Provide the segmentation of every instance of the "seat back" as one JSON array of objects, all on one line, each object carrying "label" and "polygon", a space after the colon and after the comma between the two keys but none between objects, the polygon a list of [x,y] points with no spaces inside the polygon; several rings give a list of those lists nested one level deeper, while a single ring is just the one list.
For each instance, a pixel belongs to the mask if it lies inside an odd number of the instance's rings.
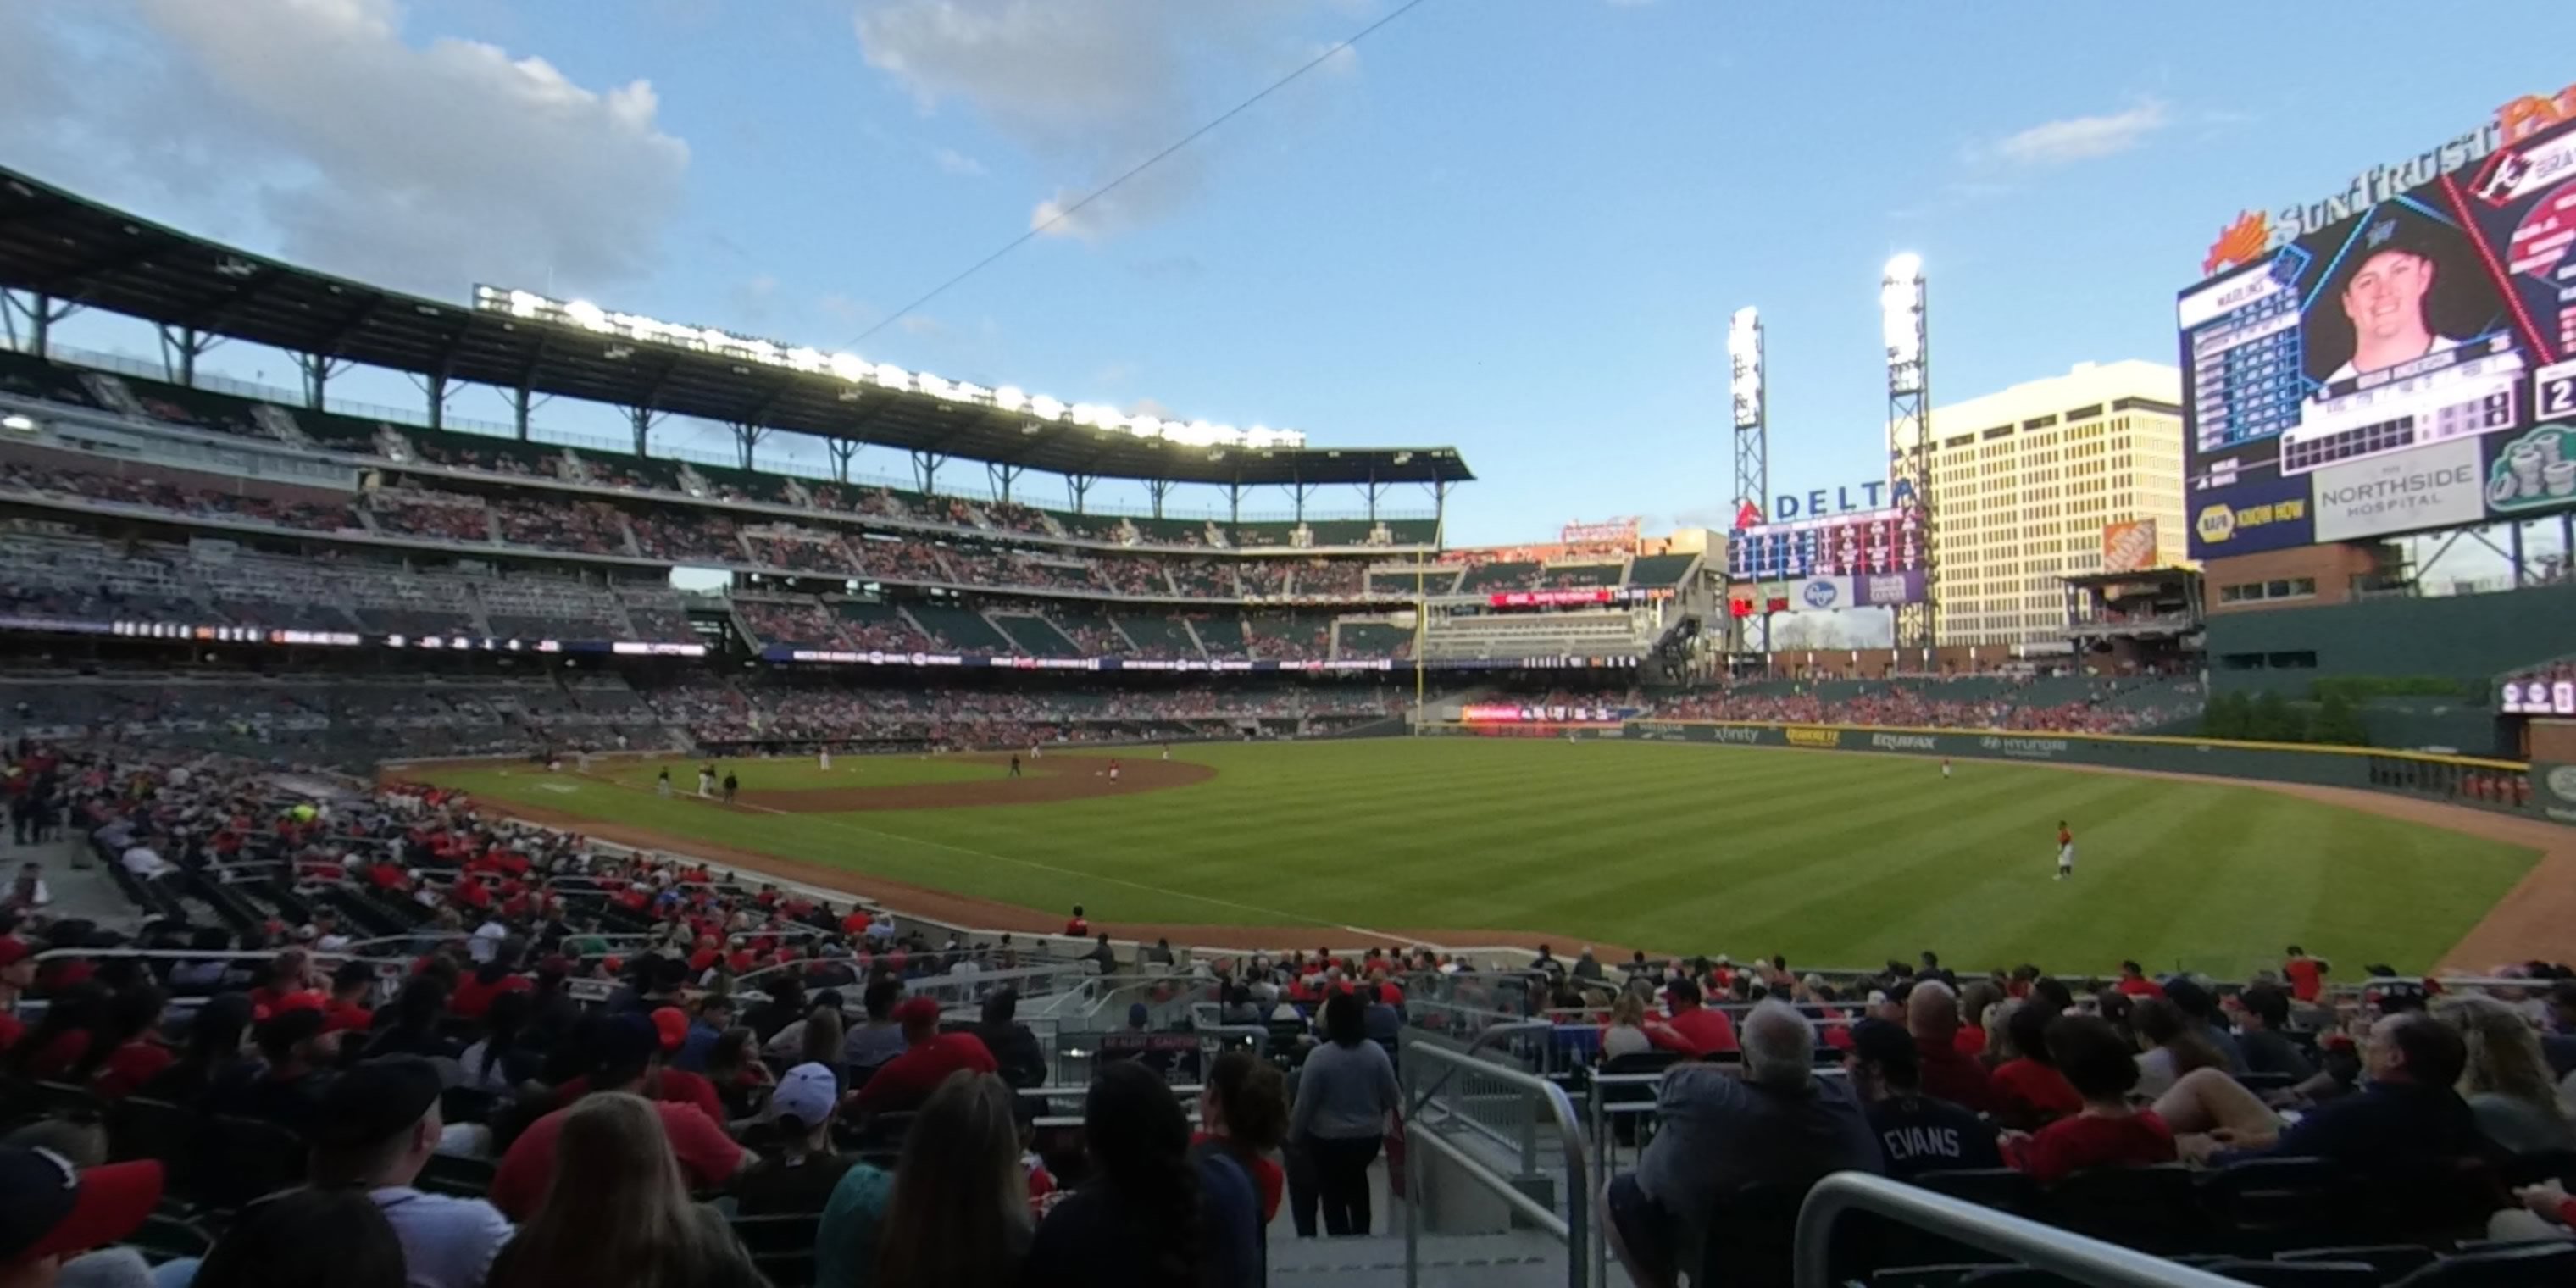
[{"label": "seat back", "polygon": [[2206,1245],[2210,1228],[2194,1189],[2193,1175],[2183,1164],[2173,1163],[2142,1167],[2107,1167],[2079,1173],[2051,1188],[2040,1205],[2048,1221],[2061,1227],[2142,1251],[2172,1253]]},{"label": "seat back", "polygon": [[1692,1282],[1710,1288],[1790,1288],[1794,1281],[1794,1232],[1798,1215],[1811,1183],[1748,1186],[1720,1201],[1709,1222],[1699,1273]]},{"label": "seat back", "polygon": [[732,1220],[732,1230],[774,1288],[806,1288],[814,1282],[816,1244],[820,1215],[813,1213],[739,1217]]},{"label": "seat back", "polygon": [[202,1258],[213,1246],[214,1236],[196,1222],[165,1212],[155,1212],[147,1217],[140,1227],[121,1242],[140,1251],[150,1263],[156,1265],[173,1260],[190,1257]]},{"label": "seat back", "polygon": [[2576,1242],[2551,1241],[2468,1252],[2444,1258],[2399,1280],[2396,1288],[2557,1288],[2576,1281]]},{"label": "seat back", "polygon": [[463,1198],[484,1198],[488,1196],[496,1169],[490,1160],[446,1154],[433,1154],[413,1184],[420,1190]]},{"label": "seat back", "polygon": [[205,1156],[199,1166],[198,1197],[211,1207],[234,1210],[270,1193],[302,1183],[306,1175],[306,1145],[301,1138],[289,1129],[267,1120],[230,1116],[207,1118],[200,1140]]},{"label": "seat back", "polygon": [[2378,1271],[2366,1262],[2330,1261],[2265,1261],[2233,1259],[2212,1263],[2203,1269],[2260,1288],[2380,1288],[2383,1281]]},{"label": "seat back", "polygon": [[2415,1244],[2376,1244],[2290,1250],[2277,1253],[2273,1259],[2283,1262],[2331,1261],[2369,1264],[2383,1280],[2392,1281],[2433,1262],[2437,1256],[2431,1248]]}]

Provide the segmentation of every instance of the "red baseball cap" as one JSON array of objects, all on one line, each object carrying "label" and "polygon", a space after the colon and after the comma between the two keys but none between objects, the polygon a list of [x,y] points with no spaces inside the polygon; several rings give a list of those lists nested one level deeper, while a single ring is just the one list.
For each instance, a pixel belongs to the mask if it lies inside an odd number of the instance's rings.
[{"label": "red baseball cap", "polygon": [[158,1204],[165,1184],[162,1163],[148,1160],[77,1170],[67,1158],[48,1150],[0,1147],[0,1267],[14,1266],[45,1257],[79,1252],[119,1241],[138,1228]]},{"label": "red baseball cap", "polygon": [[676,1051],[685,1043],[689,1028],[689,1022],[684,1012],[677,1007],[660,1007],[651,1012],[650,1018],[656,1030],[664,1052]]},{"label": "red baseball cap", "polygon": [[923,995],[904,999],[893,1009],[891,1017],[905,1029],[923,1026],[936,1027],[942,1015],[941,1006],[933,999]]}]

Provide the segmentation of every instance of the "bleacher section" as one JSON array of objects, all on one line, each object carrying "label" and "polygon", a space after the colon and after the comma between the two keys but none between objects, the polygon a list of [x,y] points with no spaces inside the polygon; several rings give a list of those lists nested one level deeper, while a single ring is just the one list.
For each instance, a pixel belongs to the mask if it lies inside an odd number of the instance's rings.
[{"label": "bleacher section", "polygon": [[1654,643],[1657,616],[1649,610],[1617,610],[1452,616],[1435,619],[1423,638],[1424,657],[1440,659],[1487,659],[1567,655],[1602,656],[1637,656]]}]

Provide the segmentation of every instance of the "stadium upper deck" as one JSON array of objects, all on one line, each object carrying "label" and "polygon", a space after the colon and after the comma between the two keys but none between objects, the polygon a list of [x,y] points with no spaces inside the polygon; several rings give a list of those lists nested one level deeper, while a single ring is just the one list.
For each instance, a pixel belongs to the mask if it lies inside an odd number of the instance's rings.
[{"label": "stadium upper deck", "polygon": [[194,361],[214,337],[245,340],[297,354],[305,376],[306,406],[319,411],[339,364],[355,363],[413,374],[429,392],[424,419],[439,429],[447,393],[458,383],[491,385],[512,397],[518,439],[529,439],[528,408],[533,399],[559,395],[628,409],[640,458],[650,426],[665,414],[704,418],[733,427],[746,466],[757,443],[771,431],[803,432],[839,444],[878,444],[910,452],[926,492],[949,458],[985,462],[1003,485],[1025,468],[1065,475],[1077,496],[1096,478],[1143,480],[1157,503],[1178,483],[1221,487],[1236,518],[1247,488],[1287,489],[1302,522],[1306,499],[1320,486],[1362,488],[1372,515],[1387,487],[1424,484],[1442,507],[1449,487],[1474,477],[1455,448],[1309,448],[1297,433],[1128,417],[1111,409],[953,382],[841,354],[667,324],[496,288],[479,288],[471,307],[442,303],[327,276],[185,234],[0,168],[0,285],[21,293],[36,352],[45,353],[48,327],[72,307],[101,308],[162,327],[178,383],[194,384]]}]

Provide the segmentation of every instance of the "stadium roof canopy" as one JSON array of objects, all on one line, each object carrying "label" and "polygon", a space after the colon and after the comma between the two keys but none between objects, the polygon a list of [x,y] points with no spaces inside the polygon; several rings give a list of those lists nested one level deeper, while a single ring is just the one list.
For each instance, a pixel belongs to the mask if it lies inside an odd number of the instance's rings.
[{"label": "stadium roof canopy", "polygon": [[564,322],[410,296],[288,265],[164,227],[0,167],[0,286],[181,329],[423,376],[812,435],[1067,475],[1230,486],[1454,484],[1474,478],[1455,448],[1336,448],[1192,444],[1079,422],[1067,411],[1049,418],[980,401],[855,380],[676,343],[612,334]]}]

